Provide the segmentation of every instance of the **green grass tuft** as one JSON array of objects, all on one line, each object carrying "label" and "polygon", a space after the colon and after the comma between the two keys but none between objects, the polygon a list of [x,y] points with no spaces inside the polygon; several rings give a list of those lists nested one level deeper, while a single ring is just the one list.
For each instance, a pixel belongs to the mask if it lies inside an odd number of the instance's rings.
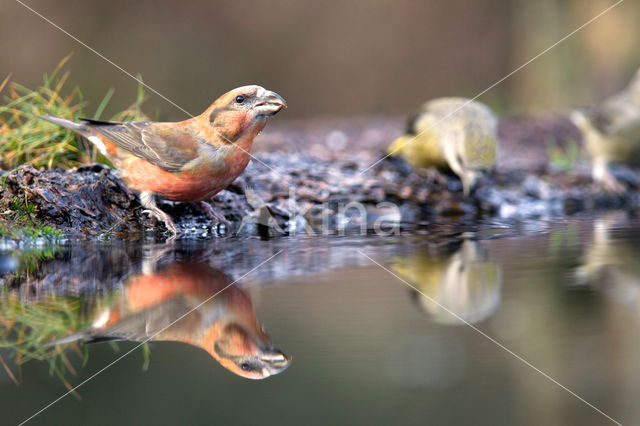
[{"label": "green grass tuft", "polygon": [[[71,346],[80,357],[84,356],[76,343],[61,345],[47,345],[51,342],[66,336],[75,330],[79,330],[86,326],[86,320],[81,313],[81,302],[79,298],[50,298],[45,301],[30,303],[23,303],[16,295],[4,294],[0,299],[0,347],[10,349],[13,355],[13,364],[19,367],[29,360],[35,359],[48,362],[50,374],[57,376],[69,390],[71,386],[66,377],[69,371],[75,375],[75,370],[66,352]],[[1,358],[0,361],[9,375],[17,382],[19,374],[14,374],[5,361]]]},{"label": "green grass tuft", "polygon": [[7,238],[17,240],[22,240],[26,238],[31,239],[36,239],[43,238],[49,240],[59,240],[64,237],[64,233],[56,228],[48,225],[43,226],[33,225],[25,225],[16,227],[14,226],[6,226],[0,225],[0,238]]},{"label": "green grass tuft", "polygon": [[[81,347],[81,340],[71,341],[64,341],[64,339],[89,328],[91,321],[91,313],[99,312],[104,307],[110,305],[117,293],[109,294],[94,298],[71,296],[48,295],[42,299],[31,301],[25,301],[16,293],[3,288],[0,291],[0,348],[6,348],[4,354],[10,357],[11,363],[0,356],[0,364],[17,385],[19,381],[21,366],[32,359],[48,363],[50,374],[59,378],[68,389],[73,389],[68,379],[69,373],[75,375],[76,371],[70,355],[75,353],[75,358],[80,359],[82,368],[88,363],[89,353],[87,346]],[[142,347],[143,367],[144,372],[148,369],[150,360],[150,347],[146,342]],[[116,343],[112,341],[114,349],[118,350]],[[29,285],[27,280],[22,285]],[[9,364],[14,364],[14,369]]]},{"label": "green grass tuft", "polygon": [[[11,169],[24,164],[40,168],[71,168],[83,163],[96,162],[99,154],[93,145],[88,143],[71,131],[39,119],[35,115],[50,114],[74,121],[81,117],[91,116],[95,119],[100,119],[111,99],[114,91],[110,89],[99,104],[94,114],[87,114],[83,95],[79,88],[67,89],[65,85],[70,73],[65,70],[65,65],[71,56],[66,56],[55,68],[52,73],[43,75],[43,85],[34,91],[16,82],[10,82],[8,76],[0,85],[0,93],[4,89],[7,93],[4,98],[4,104],[0,106],[0,168]],[[139,85],[136,101],[128,108],[111,118],[116,121],[143,121],[148,119],[142,111],[141,106],[145,96],[143,86]]]},{"label": "green grass tuft", "polygon": [[562,147],[555,143],[547,142],[549,162],[551,166],[557,170],[564,172],[568,172],[573,170],[580,160],[582,155],[580,146],[574,140],[570,140]]}]

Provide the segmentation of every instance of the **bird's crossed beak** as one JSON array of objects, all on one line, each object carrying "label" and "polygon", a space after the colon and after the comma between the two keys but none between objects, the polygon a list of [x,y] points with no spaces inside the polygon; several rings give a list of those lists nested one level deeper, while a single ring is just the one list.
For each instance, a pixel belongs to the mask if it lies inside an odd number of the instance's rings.
[{"label": "bird's crossed beak", "polygon": [[257,100],[255,104],[254,108],[257,114],[261,116],[270,116],[274,115],[282,109],[287,107],[286,101],[280,95],[275,92],[266,90]]},{"label": "bird's crossed beak", "polygon": [[265,378],[275,374],[277,374],[287,369],[291,362],[292,358],[286,355],[279,350],[274,348],[269,348],[262,352],[259,356],[260,361],[262,361],[263,365],[262,372],[262,378]]}]

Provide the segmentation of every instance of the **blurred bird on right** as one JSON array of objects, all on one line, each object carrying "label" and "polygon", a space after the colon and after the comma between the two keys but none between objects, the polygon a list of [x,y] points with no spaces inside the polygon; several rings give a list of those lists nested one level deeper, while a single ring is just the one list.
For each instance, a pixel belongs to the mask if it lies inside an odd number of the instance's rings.
[{"label": "blurred bird on right", "polygon": [[584,110],[573,111],[570,116],[573,123],[580,129],[586,149],[592,160],[592,175],[594,180],[603,186],[606,190],[619,193],[625,191],[625,186],[612,174],[609,165],[614,164],[621,164],[631,166],[640,166],[640,70],[638,70],[629,85],[621,92],[604,101],[601,105]]},{"label": "blurred bird on right", "polygon": [[406,134],[395,140],[387,150],[390,155],[402,156],[412,167],[419,169],[433,167],[440,169],[451,169],[461,180],[464,194],[468,196],[480,175],[493,167],[497,159],[498,152],[497,119],[489,107],[479,102],[470,99],[455,97],[448,97],[434,99],[425,103],[415,115],[409,119]]}]

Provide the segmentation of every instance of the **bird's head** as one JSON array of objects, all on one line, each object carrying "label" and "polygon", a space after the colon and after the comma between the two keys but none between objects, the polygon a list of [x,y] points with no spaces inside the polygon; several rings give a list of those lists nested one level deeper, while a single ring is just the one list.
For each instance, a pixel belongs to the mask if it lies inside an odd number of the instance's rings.
[{"label": "bird's head", "polygon": [[291,358],[279,350],[272,347],[267,335],[261,330],[256,333],[238,323],[230,323],[225,326],[220,335],[213,343],[210,353],[219,363],[232,372],[243,377],[253,379],[263,379],[283,371],[290,365]]},{"label": "bird's head", "polygon": [[230,141],[234,141],[248,129],[254,129],[258,132],[263,128],[267,118],[271,117],[287,106],[285,99],[277,93],[256,85],[248,85],[231,90],[217,99],[204,113],[211,125]]},{"label": "bird's head", "polygon": [[397,138],[391,143],[387,149],[387,154],[391,156],[401,156],[403,148],[413,142],[414,136],[410,135],[404,135]]},{"label": "bird's head", "polygon": [[231,111],[237,111],[249,114],[257,118],[265,118],[274,115],[287,106],[286,101],[280,95],[275,92],[267,90],[260,86],[254,85],[249,85],[234,89],[220,97],[216,103],[220,101]]}]

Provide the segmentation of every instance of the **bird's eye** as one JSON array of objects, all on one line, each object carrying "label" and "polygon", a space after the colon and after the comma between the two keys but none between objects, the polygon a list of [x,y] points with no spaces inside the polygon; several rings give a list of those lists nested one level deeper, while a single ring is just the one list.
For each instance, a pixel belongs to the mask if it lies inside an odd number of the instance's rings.
[{"label": "bird's eye", "polygon": [[247,363],[242,363],[244,364],[240,364],[242,365],[240,366],[243,371],[250,371],[251,369],[251,365]]},{"label": "bird's eye", "polygon": [[235,100],[236,103],[241,104],[245,101],[245,97],[242,95],[240,95],[236,97]]}]

